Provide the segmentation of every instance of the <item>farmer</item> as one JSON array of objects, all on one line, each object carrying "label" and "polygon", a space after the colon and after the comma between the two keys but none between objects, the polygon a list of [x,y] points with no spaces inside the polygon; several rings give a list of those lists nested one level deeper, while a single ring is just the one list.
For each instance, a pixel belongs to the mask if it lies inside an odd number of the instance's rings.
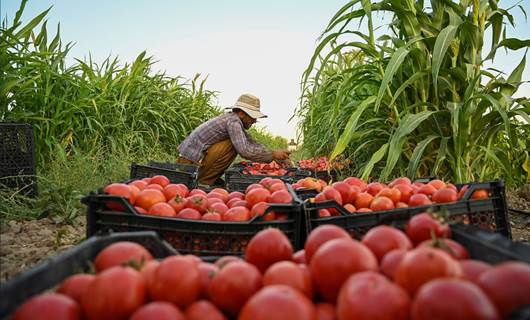
[{"label": "farmer", "polygon": [[194,130],[178,147],[179,155],[179,163],[200,165],[198,179],[201,185],[220,185],[224,183],[220,177],[238,155],[250,161],[267,163],[273,160],[285,160],[289,158],[290,151],[284,150],[270,150],[253,139],[246,131],[259,119],[267,116],[260,112],[260,100],[255,96],[248,94],[244,94],[239,97],[234,106],[230,107],[231,111],[216,117],[202,124]]}]

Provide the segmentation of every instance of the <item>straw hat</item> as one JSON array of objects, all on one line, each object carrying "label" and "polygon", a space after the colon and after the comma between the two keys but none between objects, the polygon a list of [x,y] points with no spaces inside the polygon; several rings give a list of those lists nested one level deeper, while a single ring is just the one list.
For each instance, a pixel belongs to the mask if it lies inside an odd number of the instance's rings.
[{"label": "straw hat", "polygon": [[255,119],[268,117],[266,115],[260,112],[260,99],[250,94],[242,94],[238,99],[234,105],[230,109],[239,109],[245,112],[251,117]]}]

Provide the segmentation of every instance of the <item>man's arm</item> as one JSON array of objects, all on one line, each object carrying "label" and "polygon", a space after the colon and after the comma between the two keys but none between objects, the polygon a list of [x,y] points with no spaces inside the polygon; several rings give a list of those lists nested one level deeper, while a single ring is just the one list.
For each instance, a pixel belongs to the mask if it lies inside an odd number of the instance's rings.
[{"label": "man's arm", "polygon": [[239,154],[244,158],[252,161],[259,162],[270,162],[274,159],[273,152],[267,149],[267,148],[251,138],[244,130],[243,125],[239,122],[229,122],[228,125],[228,132],[231,140],[238,154]]}]

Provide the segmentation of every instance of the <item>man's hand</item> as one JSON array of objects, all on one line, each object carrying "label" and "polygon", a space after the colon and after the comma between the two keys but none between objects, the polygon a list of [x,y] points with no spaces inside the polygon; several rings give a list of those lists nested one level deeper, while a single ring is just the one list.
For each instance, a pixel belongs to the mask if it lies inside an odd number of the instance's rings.
[{"label": "man's hand", "polygon": [[273,150],[272,153],[274,160],[284,160],[288,159],[291,152],[286,150]]}]

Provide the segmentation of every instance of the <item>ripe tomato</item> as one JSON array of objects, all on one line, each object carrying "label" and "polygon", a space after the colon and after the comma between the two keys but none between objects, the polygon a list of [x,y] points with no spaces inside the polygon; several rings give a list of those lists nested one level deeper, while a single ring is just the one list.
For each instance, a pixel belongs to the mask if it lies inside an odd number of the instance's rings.
[{"label": "ripe tomato", "polygon": [[469,253],[466,248],[457,242],[451,239],[440,238],[433,240],[426,240],[420,243],[417,247],[424,247],[426,246],[440,249],[445,251],[451,255],[454,258],[458,260],[469,259]]},{"label": "ripe tomato", "polygon": [[164,189],[164,187],[163,187],[159,184],[158,184],[154,183],[156,184],[151,184],[147,185],[145,189],[152,189],[160,191],[163,193]]},{"label": "ripe tomato", "polygon": [[234,261],[224,266],[214,277],[211,281],[208,292],[211,301],[219,308],[225,312],[233,316],[237,315],[248,299],[262,287],[262,276],[259,271],[254,265],[241,261]]},{"label": "ripe tomato", "polygon": [[140,191],[136,200],[135,204],[140,207],[146,210],[147,211],[153,205],[160,202],[166,202],[166,199],[162,191],[153,189],[149,189],[145,189]]},{"label": "ripe tomato", "polygon": [[170,182],[168,178],[166,176],[162,175],[156,175],[152,177],[151,176],[150,184],[157,184],[163,187],[164,187],[170,184]]},{"label": "ripe tomato", "polygon": [[212,263],[200,262],[198,266],[199,274],[200,272],[201,284],[201,292],[199,298],[203,298],[207,299],[208,297],[208,288],[211,281],[211,280],[219,270],[218,266]]},{"label": "ripe tomato", "polygon": [[172,199],[176,196],[178,195],[182,197],[184,197],[184,193],[182,191],[181,187],[177,184],[168,184],[168,185],[164,187],[163,192],[165,196],[167,201],[171,200]]},{"label": "ripe tomato", "polygon": [[200,300],[191,304],[185,311],[186,320],[228,320],[219,309],[213,304],[207,300]]},{"label": "ripe tomato", "polygon": [[372,251],[379,261],[380,261],[386,253],[394,249],[403,249],[408,250],[413,248],[412,244],[405,234],[401,231],[399,229],[384,225],[382,225],[371,229],[364,235],[362,239],[362,243],[368,247]]},{"label": "ripe tomato", "polygon": [[222,221],[222,217],[219,213],[215,212],[208,212],[203,215],[202,214],[201,220],[212,221]]},{"label": "ripe tomato", "polygon": [[378,266],[377,259],[369,249],[359,241],[343,238],[328,241],[320,246],[311,259],[309,267],[315,288],[324,301],[329,302],[335,302],[339,291],[345,280],[353,273],[364,271],[378,271]]},{"label": "ripe tomato", "polygon": [[377,196],[371,201],[370,208],[373,211],[380,211],[391,210],[395,208],[394,202],[389,198],[384,196]]},{"label": "ripe tomato", "polygon": [[161,301],[154,301],[156,302],[151,302],[145,305],[140,308],[131,316],[130,320],[149,320],[153,319],[162,320],[187,320],[182,312],[177,307],[170,303]]},{"label": "ripe tomato", "polygon": [[208,206],[208,199],[205,195],[199,194],[195,194],[186,198],[185,207],[197,210],[201,214],[205,212]]},{"label": "ripe tomato", "polygon": [[419,206],[429,205],[432,204],[432,203],[428,196],[422,193],[415,193],[417,194],[412,194],[409,199],[408,204],[410,207]]},{"label": "ripe tomato", "polygon": [[413,216],[406,225],[406,233],[412,242],[416,245],[426,240],[431,240],[431,231],[439,238],[446,237],[450,237],[450,229],[446,223],[443,224],[436,219],[428,213],[423,213]]},{"label": "ripe tomato", "polygon": [[290,203],[294,200],[293,199],[290,193],[286,190],[279,190],[272,193],[268,201],[270,203]]},{"label": "ripe tomato", "polygon": [[377,182],[371,182],[373,183],[369,183],[366,187],[366,189],[365,191],[375,197],[382,189],[386,187],[384,184]]},{"label": "ripe tomato", "polygon": [[448,187],[444,187],[442,188],[437,190],[432,196],[432,201],[436,203],[445,203],[456,202],[458,199],[456,190],[453,189]]},{"label": "ripe tomato", "polygon": [[442,320],[465,320],[469,319],[484,320],[500,320],[501,318],[490,299],[486,295],[479,287],[471,282],[453,278],[434,279],[423,285],[417,293],[414,299],[412,307],[412,318],[416,320],[431,320],[435,314],[437,319]]},{"label": "ripe tomato", "polygon": [[487,270],[491,269],[492,266],[482,261],[476,260],[461,260],[459,262],[462,268],[463,272],[464,278],[477,284],[478,284],[478,280],[481,274]]},{"label": "ripe tomato", "polygon": [[250,220],[250,213],[249,209],[244,206],[235,206],[226,211],[223,215],[223,221],[246,221]]},{"label": "ripe tomato", "polygon": [[308,264],[310,262],[313,255],[322,244],[330,240],[339,238],[352,239],[350,235],[343,229],[335,225],[328,224],[330,225],[322,225],[314,229],[309,235],[306,240],[304,248],[305,252],[305,256]]},{"label": "ripe tomato", "polygon": [[56,291],[57,292],[68,296],[75,300],[78,303],[80,303],[82,295],[87,289],[90,284],[95,278],[95,276],[90,274],[77,274],[69,277],[62,281],[61,285],[59,287]]},{"label": "ripe tomato", "polygon": [[245,200],[247,201],[247,205],[251,208],[256,204],[260,202],[267,202],[271,194],[268,189],[260,188],[255,188],[257,189],[250,190],[245,196]]},{"label": "ripe tomato", "polygon": [[243,259],[237,256],[224,256],[216,260],[214,264],[219,267],[219,269],[223,268],[225,266],[229,263],[236,261],[243,261]]},{"label": "ripe tomato", "polygon": [[391,280],[394,280],[396,270],[407,250],[403,249],[394,249],[385,254],[382,259],[380,265],[380,272],[386,276]]},{"label": "ripe tomato", "polygon": [[340,193],[343,204],[350,204],[354,202],[356,200],[358,192],[359,192],[359,188],[355,188],[346,182],[344,181],[340,181],[332,184],[332,187],[338,191]]},{"label": "ripe tomato", "polygon": [[530,305],[530,265],[519,262],[505,262],[495,266],[481,274],[478,280],[478,284],[495,304],[503,317],[507,317],[511,312],[520,307]]},{"label": "ripe tomato", "polygon": [[432,196],[438,189],[432,185],[430,184],[425,184],[417,189],[416,193],[419,194],[424,194],[427,196]]},{"label": "ripe tomato", "polygon": [[[128,201],[134,206],[136,199],[133,191],[129,185],[121,183],[114,183],[107,185],[102,191],[110,195],[119,196],[124,198]],[[124,206],[117,202],[113,201],[108,201],[110,202],[106,202],[107,208],[118,211],[123,211],[125,210]]]},{"label": "ripe tomato", "polygon": [[81,305],[85,316],[88,320],[121,319],[126,319],[146,302],[147,298],[147,293],[145,281],[142,275],[134,269],[127,267],[116,266],[105,270],[97,275],[95,279],[89,286],[81,298]]},{"label": "ripe tomato", "polygon": [[163,260],[154,272],[152,281],[149,285],[149,292],[150,296],[153,300],[168,301],[182,308],[186,307],[198,298],[202,288],[201,276],[199,270],[198,263],[189,257],[183,256],[171,256]]},{"label": "ripe tomato", "polygon": [[409,314],[411,301],[405,290],[386,279],[384,276],[372,271],[357,273],[349,277],[340,290],[336,307],[338,319],[346,319],[367,320],[372,319],[405,320],[409,319]]},{"label": "ripe tomato", "polygon": [[296,251],[293,255],[292,260],[292,261],[299,264],[307,264],[306,258],[305,251],[304,249]]},{"label": "ripe tomato", "polygon": [[190,197],[194,195],[201,195],[206,196],[207,194],[204,190],[200,189],[193,189],[189,192],[188,197]]},{"label": "ripe tomato", "polygon": [[226,195],[217,192],[211,191],[205,196],[208,198],[208,202],[209,204],[212,199],[217,199],[224,203],[224,199],[228,197]]},{"label": "ripe tomato", "polygon": [[181,219],[183,219],[200,220],[202,217],[200,212],[196,210],[191,208],[183,208],[183,209],[179,211],[175,217]]},{"label": "ripe tomato", "polygon": [[154,276],[154,273],[157,268],[159,264],[159,260],[151,260],[144,264],[140,271],[141,274],[146,284],[147,288],[149,288],[150,284],[151,283]]},{"label": "ripe tomato", "polygon": [[124,241],[119,241],[108,246],[99,252],[94,261],[94,264],[97,272],[100,272],[106,269],[126,263],[132,260],[139,264],[143,261],[153,260],[153,258],[149,251],[139,244],[134,242]]},{"label": "ripe tomato", "polygon": [[233,191],[235,192],[231,192],[228,197],[228,201],[227,202],[233,199],[243,200],[245,198],[245,194],[242,193],[237,191]]},{"label": "ripe tomato", "polygon": [[264,221],[271,221],[276,219],[276,216],[274,211],[270,211],[264,216],[263,216],[265,212],[269,206],[270,205],[264,202],[259,202],[252,207],[250,212],[250,216],[253,217],[257,215],[262,216]]},{"label": "ripe tomato", "polygon": [[286,190],[287,192],[287,188],[284,182],[278,182],[271,185],[270,188],[268,188],[271,194],[277,191],[282,190]]},{"label": "ripe tomato", "polygon": [[400,191],[400,198],[399,202],[408,203],[410,198],[412,195],[413,190],[410,184],[397,184],[392,188],[395,189],[396,189]]},{"label": "ripe tomato", "polygon": [[169,204],[165,202],[159,202],[161,203],[157,203],[150,207],[149,211],[148,209],[148,214],[166,217],[175,217],[176,213],[173,207]]},{"label": "ripe tomato", "polygon": [[374,198],[371,194],[366,192],[363,192],[358,194],[356,199],[354,205],[357,209],[365,208],[369,208],[371,203]]},{"label": "ripe tomato", "polygon": [[148,184],[148,183],[142,180],[135,180],[131,182],[130,181],[129,185],[136,186],[140,191],[144,189]]},{"label": "ripe tomato", "polygon": [[398,185],[411,185],[411,180],[407,177],[399,177],[395,179],[390,183],[389,182],[389,187],[394,187]]},{"label": "ripe tomato", "polygon": [[276,228],[268,228],[257,233],[249,242],[245,250],[245,260],[254,265],[263,273],[266,271],[268,267],[276,262],[284,260],[291,260],[293,253],[293,247],[286,235]]},{"label": "ripe tomato", "polygon": [[316,303],[315,306],[318,320],[334,320],[336,319],[335,310],[335,306],[329,303]]},{"label": "ripe tomato", "polygon": [[430,181],[426,184],[432,186],[438,190],[443,188],[446,187],[446,183],[443,181],[439,179],[435,179]]},{"label": "ripe tomato", "polygon": [[401,199],[401,192],[399,189],[395,188],[390,188],[386,187],[377,193],[376,197],[380,197],[383,196],[389,198],[394,204],[400,201]]},{"label": "ripe tomato", "polygon": [[35,319],[48,320],[81,320],[81,311],[78,304],[73,299],[66,295],[55,293],[45,293],[31,298],[18,307],[11,319],[14,320],[31,320]]},{"label": "ripe tomato", "polygon": [[359,187],[361,191],[364,191],[366,189],[367,185],[364,181],[358,178],[354,177],[348,177],[343,181],[353,186],[355,186]]},{"label": "ripe tomato", "polygon": [[244,306],[239,315],[238,320],[264,320],[268,319],[283,320],[316,320],[316,311],[314,306],[308,298],[298,291],[288,286],[282,285],[273,285],[265,287],[252,296]]},{"label": "ripe tomato", "polygon": [[395,282],[400,285],[413,296],[420,286],[435,278],[450,277],[461,277],[463,273],[461,268],[457,261],[444,251],[438,249],[427,247],[415,249],[406,253],[398,266],[394,278]]},{"label": "ripe tomato", "polygon": [[307,268],[290,261],[281,261],[275,263],[269,267],[263,276],[263,284],[264,286],[280,284],[289,286],[303,293],[311,300],[313,296],[313,290],[311,276]]},{"label": "ripe tomato", "polygon": [[245,191],[245,194],[247,194],[252,190],[258,188],[264,188],[261,184],[255,183],[248,185]]}]

